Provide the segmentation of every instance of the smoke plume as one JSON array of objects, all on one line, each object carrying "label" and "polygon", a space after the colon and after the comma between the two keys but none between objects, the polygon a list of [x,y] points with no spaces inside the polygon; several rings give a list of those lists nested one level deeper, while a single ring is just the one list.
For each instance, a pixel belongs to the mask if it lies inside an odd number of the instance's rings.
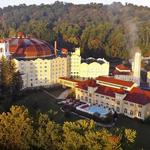
[{"label": "smoke plume", "polygon": [[127,43],[127,48],[129,49],[130,57],[133,57],[136,52],[140,52],[141,51],[139,47],[137,46],[138,42],[138,29],[136,21],[132,19],[133,20],[126,20],[124,24],[126,29]]}]

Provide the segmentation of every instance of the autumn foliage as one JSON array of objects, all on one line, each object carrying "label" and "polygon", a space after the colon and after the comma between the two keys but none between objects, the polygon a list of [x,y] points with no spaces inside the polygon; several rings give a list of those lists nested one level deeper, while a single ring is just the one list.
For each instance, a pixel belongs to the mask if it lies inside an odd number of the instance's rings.
[{"label": "autumn foliage", "polygon": [[0,148],[7,150],[25,150],[29,149],[50,150],[113,150],[121,150],[125,148],[129,149],[134,142],[136,136],[136,132],[130,129],[126,129],[122,130],[120,129],[116,130],[113,134],[106,129],[98,129],[95,124],[93,120],[81,120],[74,122],[65,122],[61,125],[54,122],[54,121],[50,120],[47,114],[38,114],[35,118],[31,118],[26,108],[22,106],[12,106],[9,112],[4,113],[0,114]]}]

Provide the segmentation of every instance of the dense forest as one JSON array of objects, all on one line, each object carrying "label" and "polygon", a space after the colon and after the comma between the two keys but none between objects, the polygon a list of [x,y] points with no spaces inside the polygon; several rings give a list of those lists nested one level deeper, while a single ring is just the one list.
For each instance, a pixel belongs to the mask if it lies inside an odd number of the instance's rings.
[{"label": "dense forest", "polygon": [[150,55],[150,8],[146,7],[140,7],[130,4],[126,4],[125,6],[120,3],[114,3],[110,5],[97,4],[93,3],[84,5],[75,5],[71,3],[65,3],[56,1],[54,4],[48,5],[41,4],[40,6],[34,5],[27,6],[24,4],[17,6],[10,6],[0,9],[0,37],[11,37],[16,36],[17,32],[22,31],[33,36],[34,37],[42,39],[52,43],[57,40],[60,48],[65,47],[69,49],[70,51],[74,49],[74,47],[80,46],[82,51],[82,56],[86,57],[88,56],[101,57],[105,56],[110,57],[117,57],[126,59],[133,55],[132,50],[136,47],[140,47],[143,55],[148,56]]}]

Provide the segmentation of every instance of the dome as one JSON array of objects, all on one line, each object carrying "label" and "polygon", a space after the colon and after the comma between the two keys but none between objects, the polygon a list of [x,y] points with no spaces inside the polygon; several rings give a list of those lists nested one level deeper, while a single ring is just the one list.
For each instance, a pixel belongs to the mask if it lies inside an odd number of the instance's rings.
[{"label": "dome", "polygon": [[6,40],[9,42],[9,49],[10,53],[14,56],[12,57],[19,58],[29,58],[44,57],[48,57],[53,55],[54,54],[54,50],[53,46],[52,46],[48,43],[42,40],[37,39],[33,38],[25,38],[20,37],[16,38],[10,38]]}]

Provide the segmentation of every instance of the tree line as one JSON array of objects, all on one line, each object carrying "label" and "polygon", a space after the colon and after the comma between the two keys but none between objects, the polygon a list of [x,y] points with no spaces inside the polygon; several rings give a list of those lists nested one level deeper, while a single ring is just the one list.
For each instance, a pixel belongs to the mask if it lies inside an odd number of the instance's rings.
[{"label": "tree line", "polygon": [[146,7],[138,6],[140,7],[130,4],[126,4],[125,6],[120,3],[114,3],[110,5],[97,4],[93,3],[84,5],[75,5],[71,3],[56,2],[50,5],[46,5],[42,4],[38,6],[34,5],[27,6],[24,4],[17,6],[10,6],[0,9],[0,37],[12,37],[17,35],[17,32],[22,31],[33,36],[34,37],[42,39],[52,43],[56,40],[58,40],[59,47],[65,47],[71,50],[75,48],[73,47],[80,46],[81,48],[83,57],[93,56],[94,57],[117,57],[126,59],[130,56],[130,52],[132,48],[136,46],[140,47],[143,55],[148,56],[150,53],[150,24],[149,20],[150,16],[150,8]]},{"label": "tree line", "polygon": [[9,108],[13,99],[19,94],[21,89],[22,89],[23,83],[21,75],[19,71],[17,70],[15,61],[12,59],[8,59],[4,57],[2,57],[2,59],[0,61],[0,112],[4,110],[5,109]]},{"label": "tree line", "polygon": [[135,141],[136,135],[136,131],[129,129],[116,129],[111,132],[106,129],[98,129],[94,121],[90,120],[79,120],[75,122],[65,122],[61,125],[51,120],[48,113],[44,114],[40,113],[39,112],[35,118],[30,117],[27,109],[23,106],[11,106],[10,111],[0,114],[0,148],[7,150],[25,150],[29,149],[44,150],[49,150],[47,149],[56,150],[109,150],[113,150],[131,149]]}]

